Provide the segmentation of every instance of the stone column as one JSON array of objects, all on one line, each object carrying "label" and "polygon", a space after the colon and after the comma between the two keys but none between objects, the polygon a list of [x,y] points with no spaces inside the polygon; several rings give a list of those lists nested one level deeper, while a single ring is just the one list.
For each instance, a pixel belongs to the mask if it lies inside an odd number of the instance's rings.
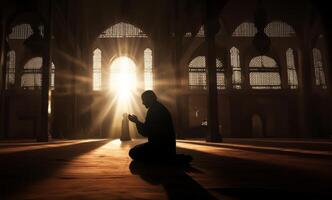
[{"label": "stone column", "polygon": [[50,87],[50,70],[52,61],[51,57],[52,33],[52,0],[49,0],[49,10],[47,23],[45,25],[45,31],[44,42],[45,40],[43,54],[42,77],[42,81],[41,100],[41,129],[40,133],[38,133],[37,137],[37,141],[42,142],[47,142],[49,139],[49,123],[48,108]]},{"label": "stone column", "polygon": [[[250,83],[250,74],[249,63],[251,58],[247,55],[249,54],[244,54],[245,50],[241,48],[239,48],[240,54],[240,58],[241,76],[241,86],[242,90],[246,90],[247,91],[251,88]],[[242,51],[242,56],[241,54]]]},{"label": "stone column", "polygon": [[182,66],[180,65],[182,54],[182,47],[183,37],[182,22],[180,16],[181,12],[180,7],[180,2],[176,1],[174,1],[174,15],[173,24],[175,36],[174,44],[173,59],[175,71],[176,83],[176,116],[174,119],[175,126],[176,128],[177,138],[183,139],[183,135],[184,127],[184,115],[183,111],[185,106],[188,106],[183,104],[183,100],[184,96],[182,92],[181,74],[181,70]]},{"label": "stone column", "polygon": [[290,87],[288,83],[288,73],[287,58],[286,56],[287,48],[281,48],[281,50],[278,56],[281,58],[280,66],[279,66],[281,78],[281,85],[283,90],[288,89],[290,89]]},{"label": "stone column", "polygon": [[299,64],[300,62],[299,69],[298,77],[299,81],[299,95],[298,104],[299,114],[298,112],[299,120],[299,129],[300,133],[299,136],[304,137],[310,137],[311,135],[310,114],[310,102],[312,87],[312,82],[313,84],[311,72],[312,67],[311,63],[311,49],[309,44],[304,44],[307,42],[303,42],[301,49],[302,49],[302,52],[299,52]]},{"label": "stone column", "polygon": [[232,80],[233,70],[231,65],[230,54],[230,48],[228,47],[225,48],[223,55],[223,63],[224,67],[225,79],[226,91],[229,91],[233,89],[233,85]]},{"label": "stone column", "polygon": [[5,120],[5,97],[6,69],[6,58],[7,54],[6,43],[6,35],[7,33],[6,28],[6,24],[5,17],[4,19],[2,15],[1,18],[1,23],[0,28],[1,40],[0,49],[1,47],[0,58],[0,93],[1,91],[0,100],[0,138],[5,137],[6,137],[6,130],[5,125],[6,127]]},{"label": "stone column", "polygon": [[205,40],[207,48],[206,57],[207,71],[208,93],[208,97],[207,95],[208,101],[208,130],[206,140],[210,142],[221,142],[222,140],[221,136],[219,133],[218,107],[218,93],[217,89],[216,66],[216,51],[215,36],[219,30],[219,26],[217,13],[215,7],[215,1],[207,1],[206,12],[206,22],[204,27],[205,29]]}]

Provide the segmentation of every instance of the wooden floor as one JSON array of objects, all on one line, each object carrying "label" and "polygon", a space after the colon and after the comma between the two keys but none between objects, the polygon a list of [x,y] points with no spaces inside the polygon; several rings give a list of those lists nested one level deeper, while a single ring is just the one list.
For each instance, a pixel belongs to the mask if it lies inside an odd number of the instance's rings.
[{"label": "wooden floor", "polygon": [[[145,164],[132,162],[128,155],[129,149],[135,145],[146,141],[140,140],[125,142],[117,140],[76,140],[74,141],[58,141],[46,143],[21,142],[0,144],[0,199],[158,199],[295,199],[332,199],[332,152],[327,148],[319,149],[319,144],[316,149],[311,148],[307,149],[291,145],[287,147],[283,141],[278,141],[282,147],[263,145],[254,140],[249,144],[234,141],[227,144],[215,144],[198,141],[177,141],[178,152],[192,155],[194,159],[190,167],[160,164]],[[326,147],[332,144],[326,143]]]}]

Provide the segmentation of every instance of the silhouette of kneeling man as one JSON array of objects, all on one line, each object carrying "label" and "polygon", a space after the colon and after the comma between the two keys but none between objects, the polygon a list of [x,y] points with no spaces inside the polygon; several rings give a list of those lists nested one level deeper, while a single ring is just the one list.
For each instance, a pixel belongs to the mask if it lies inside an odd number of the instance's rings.
[{"label": "silhouette of kneeling man", "polygon": [[129,155],[133,160],[140,161],[153,161],[160,160],[158,161],[181,160],[189,163],[192,159],[191,156],[180,155],[176,155],[176,142],[174,129],[172,120],[171,115],[167,108],[164,105],[157,101],[157,96],[153,91],[149,90],[144,92],[141,96],[142,100],[142,104],[148,109],[144,123],[138,120],[137,116],[133,115],[128,115],[128,119],[132,122],[135,123],[138,131],[141,135],[148,138],[148,142],[143,144],[138,145],[134,147],[130,150]]}]

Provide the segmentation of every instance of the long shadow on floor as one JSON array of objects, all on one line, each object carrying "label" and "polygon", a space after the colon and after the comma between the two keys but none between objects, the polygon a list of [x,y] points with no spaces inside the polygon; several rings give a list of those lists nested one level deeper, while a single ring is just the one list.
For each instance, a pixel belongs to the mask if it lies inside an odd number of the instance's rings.
[{"label": "long shadow on floor", "polygon": [[[192,149],[177,148],[178,153],[188,154],[194,157],[192,165],[201,170],[206,179],[212,179],[220,183],[224,187],[209,188],[209,191],[218,193],[221,196],[229,199],[303,199],[307,200],[316,199],[331,199],[332,195],[331,191],[329,188],[332,182],[330,178],[332,174],[327,177],[322,174],[313,173],[304,169],[295,168],[290,165],[280,164],[274,164],[267,162],[263,162],[253,157],[250,159],[242,159],[232,156],[231,152],[224,152],[228,154],[224,156],[221,154],[220,156]],[[265,155],[268,161],[269,154]],[[297,161],[301,164],[301,158]],[[316,167],[324,167],[322,162],[321,166]]]},{"label": "long shadow on floor", "polygon": [[12,153],[0,154],[0,199],[5,199],[5,197],[9,197],[13,194],[20,192],[20,190],[29,185],[52,176],[56,172],[70,163],[70,161],[79,156],[87,153],[109,142],[106,139],[101,141],[94,141],[72,144],[72,145],[32,150],[23,151]]},{"label": "long shadow on floor", "polygon": [[188,175],[185,173],[194,169],[189,166],[161,163],[147,163],[132,161],[129,168],[132,174],[138,175],[145,181],[153,185],[162,185],[166,192],[169,200],[173,200],[182,199],[202,199],[207,200],[212,199],[216,199],[205,189]]}]

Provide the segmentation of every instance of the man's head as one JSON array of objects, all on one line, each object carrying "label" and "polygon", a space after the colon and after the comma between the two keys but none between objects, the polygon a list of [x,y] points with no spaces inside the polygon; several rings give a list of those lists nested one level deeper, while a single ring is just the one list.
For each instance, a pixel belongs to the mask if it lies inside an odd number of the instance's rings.
[{"label": "man's head", "polygon": [[154,103],[157,101],[157,97],[155,93],[151,90],[146,90],[148,91],[143,92],[141,96],[142,100],[142,104],[147,108],[148,108]]}]

